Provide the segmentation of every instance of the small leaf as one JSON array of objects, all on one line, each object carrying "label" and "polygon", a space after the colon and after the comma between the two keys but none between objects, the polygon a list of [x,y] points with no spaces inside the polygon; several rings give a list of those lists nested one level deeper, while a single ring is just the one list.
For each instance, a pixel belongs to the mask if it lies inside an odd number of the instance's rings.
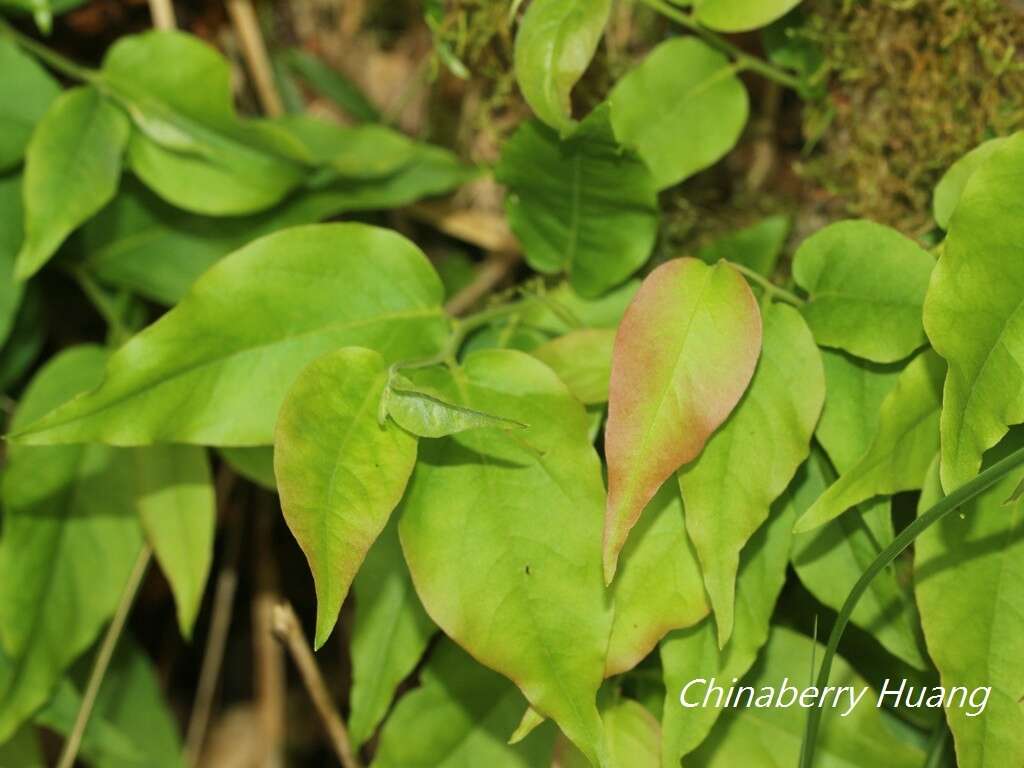
[{"label": "small leaf", "polygon": [[17,257],[16,274],[20,279],[28,278],[45,264],[71,232],[92,216],[114,197],[121,173],[122,157],[131,129],[127,116],[93,88],[76,88],[63,94],[56,99],[36,129],[27,148],[24,180],[25,240]]},{"label": "small leaf", "polygon": [[[481,662],[514,680],[536,711],[552,719],[593,760],[601,752],[603,739],[595,698],[603,677],[611,618],[601,581],[600,533],[603,492],[599,459],[588,437],[588,419],[583,407],[545,365],[518,351],[490,350],[471,353],[454,374],[438,367],[410,373],[418,384],[430,386],[455,403],[531,425],[525,431],[476,430],[420,444],[420,459],[402,506],[399,530],[403,549],[418,593],[429,615],[442,629]],[[522,711],[519,705],[500,738],[504,742]]]},{"label": "small leaf", "polygon": [[880,363],[888,363],[903,359],[928,342],[920,319],[930,276],[935,264],[932,256],[895,230],[867,221],[846,221],[830,225],[808,238],[799,248],[794,259],[793,274],[797,284],[810,294],[810,300],[801,308],[819,344],[842,349],[856,356]]},{"label": "small leaf", "polygon": [[145,535],[174,594],[180,630],[186,639],[190,637],[203,597],[212,562],[216,520],[216,507],[210,470],[205,450],[193,446],[161,445],[133,450],[137,482],[138,506]]},{"label": "small leaf", "polygon": [[659,189],[672,186],[713,164],[731,150],[738,140],[747,120],[749,109],[747,93],[726,56],[695,37],[673,38],[655,48],[638,67],[619,80],[609,98],[612,122],[616,136],[620,142],[637,150],[651,171]]},{"label": "small leaf", "polygon": [[10,38],[0,38],[0,72],[5,73],[0,83],[0,172],[7,171],[20,163],[35,127],[60,93],[59,85],[33,58],[23,53]]},{"label": "small leaf", "polygon": [[435,768],[466,768],[470,766],[492,768],[537,768],[550,759],[554,733],[552,728],[540,729],[518,745],[508,746],[505,736],[513,729],[522,710],[522,697],[513,685],[481,665],[450,641],[442,640],[433,651],[422,675],[422,685],[401,699],[384,725],[372,768],[409,768],[416,766]]},{"label": "small leaf", "polygon": [[694,0],[694,9],[697,20],[704,25],[712,29],[723,32],[741,32],[753,30],[764,26],[780,18],[797,5],[801,0]]},{"label": "small leaf", "polygon": [[413,672],[437,629],[420,604],[403,558],[397,532],[397,523],[394,515],[370,550],[352,585],[356,600],[356,612],[351,644],[353,679],[351,694],[349,728],[351,737],[357,748],[367,742],[388,711],[400,682]]},{"label": "small leaf", "polygon": [[778,215],[768,217],[753,225],[725,235],[697,251],[697,257],[709,264],[724,260],[747,267],[766,277],[771,277],[775,271],[777,263],[790,232],[791,222],[787,216]]},{"label": "small leaf", "polygon": [[608,419],[605,439],[609,484],[604,540],[604,574],[608,584],[614,575],[619,552],[642,511],[664,481],[681,466],[698,456],[712,433],[725,421],[749,385],[760,352],[762,331],[758,306],[745,280],[725,262],[711,267],[696,259],[677,259],[661,265],[647,277],[621,322],[614,347]]},{"label": "small leaf", "polygon": [[521,22],[515,44],[515,75],[523,96],[540,119],[563,133],[572,126],[570,96],[573,87],[588,67],[603,33],[611,8],[611,0],[532,0]]},{"label": "small leaf", "polygon": [[802,468],[797,474],[786,493],[773,504],[768,521],[756,532],[742,552],[736,587],[736,621],[731,641],[722,650],[717,640],[714,621],[709,617],[694,627],[674,632],[661,643],[660,650],[665,686],[665,699],[662,718],[662,768],[678,768],[681,759],[698,746],[711,730],[723,709],[714,706],[689,709],[680,705],[679,696],[683,685],[694,678],[714,676],[725,681],[743,677],[754,662],[760,649],[768,639],[770,619],[786,578],[786,569],[792,538],[791,528],[797,512],[797,498],[804,490],[806,479]]},{"label": "small leaf", "polygon": [[812,435],[824,402],[825,385],[821,359],[813,339],[798,311],[788,305],[772,304],[765,308],[763,350],[750,386],[731,416],[708,442],[698,459],[679,470],[678,479],[686,509],[686,527],[701,562],[704,581],[715,615],[719,646],[725,646],[733,630],[735,580],[742,548],[768,517],[771,504],[786,488],[809,452]]},{"label": "small leaf", "polygon": [[944,230],[948,230],[954,211],[970,178],[992,155],[1006,144],[1008,138],[995,138],[984,142],[956,161],[946,172],[935,187],[933,199],[933,214],[937,224]]},{"label": "small leaf", "polygon": [[325,354],[304,369],[287,394],[277,421],[274,462],[283,515],[311,567],[317,594],[317,616],[314,646],[320,648],[332,631],[355,574],[403,494],[416,460],[416,439],[391,424],[378,425],[377,408],[389,380],[386,361],[373,350],[351,347]]},{"label": "small leaf", "polygon": [[273,426],[286,391],[304,367],[325,352],[345,346],[364,346],[376,349],[389,362],[430,355],[439,348],[448,325],[440,305],[443,287],[421,251],[396,233],[360,224],[332,224],[289,229],[255,242],[217,263],[195,284],[180,304],[113,353],[102,385],[20,431],[21,442],[39,444],[91,441],[122,445],[180,442],[224,446],[270,445],[273,441]]},{"label": "small leaf", "polygon": [[577,399],[585,405],[594,405],[607,403],[615,334],[611,329],[578,329],[546,343],[530,352],[554,370]]},{"label": "small leaf", "polygon": [[970,178],[953,215],[941,257],[933,275],[924,308],[924,323],[933,346],[949,365],[944,391],[941,424],[941,474],[943,487],[948,493],[977,475],[984,452],[996,444],[1011,425],[1024,422],[1024,372],[1019,361],[1024,360],[1024,229],[1024,197],[1020,194],[1019,179],[1024,170],[1024,132],[1007,140]]},{"label": "small leaf", "polygon": [[878,429],[870,446],[853,467],[842,474],[798,521],[796,531],[801,533],[809,531],[837,517],[853,507],[874,497],[920,488],[931,460],[938,448],[938,419],[941,402],[941,383],[945,368],[942,359],[928,349],[916,357],[900,375],[893,390],[884,399],[879,412]]},{"label": "small leaf", "polygon": [[548,273],[566,272],[574,289],[583,296],[598,296],[625,280],[645,263],[653,250],[659,222],[656,191],[653,178],[641,160],[617,145],[610,125],[607,107],[601,106],[586,118],[569,137],[561,140],[556,132],[536,121],[525,123],[504,146],[495,177],[510,188],[506,206],[510,227],[522,243],[527,263],[537,271]]},{"label": "small leaf", "polygon": [[[1024,763],[1024,671],[1019,662],[1024,645],[1024,509],[1018,501],[1009,510],[1002,502],[1014,490],[1015,479],[1010,475],[923,533],[915,545],[914,581],[927,647],[946,689],[964,685],[970,693],[983,686],[992,688],[983,713],[972,706],[947,706],[944,712],[953,735],[958,766],[965,768],[994,768]],[[943,497],[936,465],[932,465],[918,506],[921,514]],[[987,458],[988,465],[1024,444],[1020,430],[1014,430]]]},{"label": "small leaf", "polygon": [[429,438],[438,438],[474,429],[488,428],[507,429],[525,429],[527,425],[497,416],[446,402],[440,394],[419,387],[413,382],[399,374],[392,374],[383,397],[384,410],[400,427],[415,436]]}]

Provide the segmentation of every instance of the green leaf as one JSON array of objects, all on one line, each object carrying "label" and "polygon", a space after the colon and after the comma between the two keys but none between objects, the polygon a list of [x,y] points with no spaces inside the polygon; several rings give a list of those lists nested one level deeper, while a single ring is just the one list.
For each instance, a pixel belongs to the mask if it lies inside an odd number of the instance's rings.
[{"label": "green leaf", "polygon": [[510,187],[506,207],[510,227],[522,243],[527,263],[537,271],[548,273],[566,272],[574,289],[583,296],[598,296],[625,280],[646,262],[654,246],[659,222],[657,195],[653,179],[640,158],[623,150],[614,139],[606,106],[601,106],[564,140],[553,130],[536,121],[524,123],[505,145],[495,174],[498,181]]},{"label": "green leaf", "polygon": [[781,215],[774,215],[766,218],[755,224],[723,236],[698,251],[696,256],[709,264],[713,264],[720,260],[726,260],[749,268],[766,277],[771,277],[775,271],[778,260],[790,232],[791,224],[789,217]]},{"label": "green leaf", "polygon": [[[80,755],[89,765],[102,764],[143,768],[145,759],[131,736],[115,727],[104,718],[94,715],[90,720],[82,739]],[[42,709],[33,717],[33,722],[66,737],[72,731],[82,699],[78,688],[68,675],[60,682],[54,694]]]},{"label": "green leaf", "polygon": [[[985,711],[973,717],[974,707],[948,706],[945,713],[956,747],[957,765],[963,768],[990,768],[1021,764],[1024,759],[1024,671],[1019,662],[1024,631],[1024,508],[1019,501],[1007,507],[1003,502],[1014,489],[1016,478],[1009,474],[987,491],[961,507],[958,514],[948,515],[943,521],[922,533],[915,545],[914,584],[928,649],[945,687],[966,686],[969,692],[979,687],[992,687]],[[918,509],[922,513],[943,497],[936,465],[931,466]],[[1015,430],[986,458],[987,465],[1022,445],[1020,430]]]},{"label": "green leaf", "polygon": [[[633,768],[661,768],[661,728],[656,718],[639,702],[629,699],[620,699],[601,711],[604,723],[611,765]],[[562,737],[556,742],[555,761],[556,768],[589,768],[590,762]]]},{"label": "green leaf", "polygon": [[579,329],[548,342],[530,352],[554,370],[577,399],[586,405],[602,404],[608,401],[608,395],[615,331],[608,329]]},{"label": "green leaf", "polygon": [[954,211],[958,204],[968,182],[975,172],[996,152],[1006,144],[1008,138],[996,138],[987,141],[973,149],[954,163],[944,174],[935,188],[933,198],[933,214],[937,224],[944,230],[948,230]]},{"label": "green leaf", "polygon": [[240,120],[232,105],[230,65],[215,49],[186,34],[169,31],[153,31],[140,35],[123,37],[107,52],[102,69],[102,83],[128,110],[137,128],[128,147],[128,162],[133,172],[164,199],[185,210],[215,215],[237,215],[262,210],[278,202],[305,179],[308,159],[302,144],[272,123]]},{"label": "green leaf", "polygon": [[1024,170],[1024,133],[1014,135],[972,175],[953,214],[943,252],[931,281],[924,309],[924,323],[933,346],[949,365],[944,391],[941,423],[942,441],[941,477],[944,490],[951,491],[976,475],[984,452],[1000,440],[1010,425],[1024,421],[1024,373],[1019,362],[1024,358],[1024,259],[1019,257],[1024,236],[1024,198],[1020,194],[1019,179]]},{"label": "green leaf", "polygon": [[360,746],[369,740],[387,712],[400,682],[411,674],[419,662],[436,627],[423,609],[416,594],[401,552],[396,522],[393,517],[369,551],[352,585],[356,600],[356,612],[351,644],[353,679],[350,705],[349,732],[355,745]]},{"label": "green leaf", "polygon": [[273,464],[274,457],[273,448],[260,446],[244,448],[230,447],[218,449],[221,456],[237,473],[246,479],[268,490],[275,491],[277,487]]},{"label": "green leaf", "polygon": [[622,551],[618,576],[610,589],[614,615],[605,672],[607,678],[630,670],[646,657],[670,630],[693,626],[707,616],[710,610],[696,553],[684,527],[684,510],[677,484],[671,480],[665,483],[648,506]]},{"label": "green leaf", "polygon": [[114,197],[121,173],[122,158],[131,130],[130,122],[121,111],[93,88],[76,88],[63,94],[56,99],[37,127],[27,148],[24,177],[25,239],[16,261],[16,276],[23,280],[38,271],[57,250],[66,237]]},{"label": "green leaf", "polygon": [[388,365],[380,353],[350,346],[324,355],[305,368],[289,391],[279,414],[275,436],[274,465],[284,518],[309,562],[317,593],[316,649],[321,647],[331,633],[354,576],[404,492],[416,460],[417,440],[391,423],[378,424],[378,408],[389,379]]},{"label": "green leaf", "polygon": [[928,281],[935,264],[931,255],[896,231],[870,221],[844,221],[827,226],[804,241],[794,257],[793,274],[797,284],[810,294],[810,300],[801,308],[819,344],[842,349],[856,356],[880,363],[894,362],[903,359],[926,343],[921,317]]},{"label": "green leaf", "polygon": [[15,259],[22,243],[23,233],[22,178],[20,174],[12,174],[0,177],[0,346],[6,341],[12,330],[21,303],[22,293],[22,283],[15,279],[14,272]]},{"label": "green leaf", "polygon": [[212,561],[216,521],[216,506],[210,469],[205,450],[191,446],[161,445],[133,450],[138,488],[138,506],[145,535],[175,597],[179,626],[185,638],[190,638],[200,608]]},{"label": "green leaf", "polygon": [[26,288],[22,302],[15,316],[13,325],[4,344],[0,349],[0,391],[9,392],[21,381],[32,367],[47,340],[48,330],[48,320],[42,300],[43,290],[37,285],[29,284]]},{"label": "green leaf", "polygon": [[550,759],[554,731],[550,728],[540,729],[520,744],[509,746],[505,741],[522,713],[522,697],[515,687],[500,676],[481,666],[451,642],[444,640],[434,650],[422,674],[422,685],[402,698],[385,724],[371,768],[466,768],[471,765],[492,768],[536,768]]},{"label": "green leaf", "polygon": [[5,743],[0,744],[0,766],[10,766],[10,768],[46,768],[47,764],[41,749],[38,735],[33,727],[27,726],[20,729]]},{"label": "green leaf", "polygon": [[[820,529],[795,536],[792,557],[794,569],[807,590],[824,605],[839,611],[859,578],[881,552],[895,538],[889,500],[882,500],[859,508],[856,514],[842,515]],[[894,570],[890,568],[876,576],[854,610],[851,620],[867,632],[891,653],[917,668],[926,669],[927,665],[917,641],[917,616],[911,596],[901,585]],[[831,473],[823,456],[815,451],[807,463],[806,477],[800,513],[827,489]]]},{"label": "green leaf", "polygon": [[357,120],[365,122],[378,122],[381,116],[378,111],[359,88],[347,78],[320,59],[301,50],[294,48],[281,52],[282,59],[290,70],[315,90],[332,101],[349,115]]},{"label": "green leaf", "polygon": [[694,0],[694,11],[698,21],[709,28],[724,32],[743,32],[763,27],[781,17],[799,4],[800,0]]},{"label": "green leaf", "polygon": [[825,383],[821,359],[810,332],[797,310],[788,305],[770,304],[764,308],[763,350],[750,386],[735,410],[709,441],[697,460],[678,471],[679,484],[685,504],[687,530],[700,560],[705,584],[715,616],[719,646],[724,647],[733,631],[735,582],[741,549],[768,517],[772,502],[784,491],[810,451],[810,441],[825,399]]},{"label": "green leaf", "polygon": [[[765,768],[789,768],[798,763],[807,710],[799,706],[758,708],[731,708],[725,712],[707,741],[687,761],[688,768],[733,768],[737,766],[757,766]],[[864,698],[846,718],[839,715],[846,710],[825,709],[818,749],[823,766],[918,768],[925,763],[925,752],[921,749],[907,744],[895,735],[896,721],[892,715],[874,706],[874,693],[869,689]],[[774,627],[762,658],[743,683],[759,690],[765,685],[778,689],[785,679],[798,688],[805,688],[811,658],[822,654],[823,650],[806,637],[784,627]],[[857,692],[869,687],[844,660],[837,658],[828,683],[835,686],[852,686]]]},{"label": "green leaf", "polygon": [[815,435],[840,473],[845,472],[852,468],[868,449],[877,432],[882,403],[897,383],[901,365],[882,365],[858,359],[839,351],[824,349],[822,353],[826,385],[825,405]]},{"label": "green leaf", "polygon": [[[135,501],[130,454],[97,445],[33,447],[11,445],[3,478],[4,527],[0,548],[0,641],[10,661],[8,675],[0,675],[0,743],[49,698],[66,667],[93,642],[105,622],[113,614],[143,542]],[[21,401],[12,425],[14,429],[101,380],[106,352],[98,347],[81,345],[56,355],[35,377]]]},{"label": "green leaf", "polygon": [[731,150],[738,140],[747,120],[749,109],[747,93],[726,56],[694,37],[673,38],[655,48],[638,67],[618,81],[609,98],[615,135],[623,144],[635,148],[651,170],[659,189],[672,186],[713,164]]},{"label": "green leaf", "polygon": [[84,4],[88,0],[0,0],[0,7],[6,7],[32,14],[39,31],[46,35],[50,34],[52,30],[53,15],[65,12]]},{"label": "green leaf", "polygon": [[799,520],[795,529],[799,532],[807,532],[837,517],[853,507],[872,498],[920,488],[928,467],[938,448],[938,431],[939,410],[942,402],[941,385],[945,367],[941,359],[928,349],[919,355],[903,370],[891,392],[885,397],[879,410],[878,428],[869,448],[849,470],[843,473]]},{"label": "green leaf", "polygon": [[573,126],[570,96],[572,89],[588,67],[599,43],[609,16],[611,0],[534,0],[529,6],[517,33],[515,45],[515,77],[526,101],[542,121],[564,133]]},{"label": "green leaf", "polygon": [[0,82],[0,172],[8,170],[20,163],[33,131],[60,92],[59,85],[34,59],[22,52],[12,40],[0,37],[0,71],[4,72],[4,77]]},{"label": "green leaf", "polygon": [[527,425],[448,402],[438,393],[419,387],[404,376],[392,373],[383,396],[382,411],[407,432],[418,437],[439,438],[469,430],[482,428],[521,429]]},{"label": "green leaf", "polygon": [[347,126],[329,122],[307,115],[290,115],[275,119],[275,124],[283,127],[304,145],[312,161],[341,177],[357,179],[374,179],[394,174],[410,163],[416,155],[417,146],[405,135],[381,125]]},{"label": "green leaf", "polygon": [[273,442],[273,426],[285,392],[306,365],[329,350],[358,345],[376,349],[389,362],[429,355],[438,349],[448,326],[440,306],[443,288],[422,252],[396,233],[360,224],[329,224],[291,229],[261,239],[219,262],[200,279],[177,307],[121,347],[111,358],[103,385],[19,431],[21,442],[39,444],[94,440],[123,446],[167,441],[232,446],[267,445]]},{"label": "green leaf", "polygon": [[[553,720],[593,760],[602,746],[601,725],[594,698],[602,680],[611,619],[601,582],[600,533],[603,492],[599,459],[588,437],[588,418],[582,406],[546,366],[521,352],[493,350],[471,353],[452,375],[442,369],[424,369],[415,380],[432,386],[456,403],[531,425],[525,431],[476,430],[420,445],[420,459],[401,509],[400,537],[417,592],[434,621],[478,660],[514,680],[537,711]],[[520,707],[502,738],[513,729]]]},{"label": "green leaf", "polygon": [[761,318],[754,298],[744,279],[724,262],[711,267],[696,259],[676,259],[659,266],[646,279],[620,324],[614,351],[605,442],[609,482],[604,539],[604,570],[606,583],[613,579],[618,554],[642,511],[664,481],[681,466],[698,456],[709,438],[734,409],[751,380],[761,348]]},{"label": "green leaf", "polygon": [[727,680],[742,677],[754,662],[760,649],[768,639],[770,618],[784,583],[792,536],[791,531],[799,504],[798,498],[807,491],[805,470],[800,469],[786,493],[775,502],[768,520],[754,535],[742,552],[736,587],[736,620],[732,638],[724,649],[720,649],[713,620],[709,617],[695,627],[671,633],[661,644],[660,650],[666,691],[662,720],[662,768],[678,768],[681,759],[703,742],[723,710],[716,707],[687,709],[680,706],[679,695],[683,685],[690,680],[703,676]]}]

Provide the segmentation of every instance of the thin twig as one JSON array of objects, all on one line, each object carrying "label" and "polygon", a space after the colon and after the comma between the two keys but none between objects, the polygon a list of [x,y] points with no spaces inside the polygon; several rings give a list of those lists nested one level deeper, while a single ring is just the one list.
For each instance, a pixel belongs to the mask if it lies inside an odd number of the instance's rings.
[{"label": "thin twig", "polygon": [[173,7],[172,0],[149,0],[149,4],[153,26],[157,29],[164,30],[173,30],[177,27],[175,12]]},{"label": "thin twig", "polygon": [[152,550],[148,545],[144,545],[131,572],[110,625],[105,635],[93,665],[87,685],[72,730],[65,743],[58,764],[58,768],[71,768],[74,764],[100,689],[135,598],[152,556]]},{"label": "thin twig", "polygon": [[227,7],[258,97],[264,113],[272,118],[284,114],[284,106],[275,81],[273,71],[255,10],[250,0],[228,0]]},{"label": "thin twig", "polygon": [[330,740],[343,768],[361,768],[361,764],[352,748],[348,733],[343,721],[333,704],[329,693],[307,640],[290,604],[284,602],[275,607],[274,616],[274,633],[288,650],[302,678],[308,693],[328,733]]},{"label": "thin twig", "polygon": [[[242,516],[238,515],[229,523],[225,560],[218,576],[213,602],[212,616],[194,702],[186,733],[185,762],[189,767],[197,765],[204,741],[223,660],[226,643],[230,626],[238,580],[238,566],[240,554]],[[218,509],[225,509],[237,477],[225,464],[219,472],[217,480],[217,493]]]},{"label": "thin twig", "polygon": [[780,300],[796,306],[800,306],[804,304],[804,300],[795,294],[775,284],[754,270],[741,264],[730,261],[729,264],[738,271],[765,290],[770,295]]},{"label": "thin twig", "polygon": [[255,543],[252,564],[255,587],[251,602],[251,613],[255,675],[254,687],[261,742],[260,759],[262,768],[275,768],[282,765],[282,745],[285,729],[285,700],[286,692],[284,651],[274,636],[274,611],[279,600],[278,575],[272,544],[272,513],[277,511],[264,508],[260,509],[255,525]]}]

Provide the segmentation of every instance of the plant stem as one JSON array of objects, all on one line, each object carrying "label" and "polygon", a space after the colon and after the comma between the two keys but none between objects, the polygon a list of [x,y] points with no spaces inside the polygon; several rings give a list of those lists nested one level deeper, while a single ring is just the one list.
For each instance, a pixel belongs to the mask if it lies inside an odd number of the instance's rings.
[{"label": "plant stem", "polygon": [[[907,526],[871,564],[854,586],[838,615],[832,630],[816,683],[819,689],[827,686],[831,670],[831,665],[846,627],[857,604],[876,576],[886,568],[922,533],[942,520],[963,505],[988,489],[1016,468],[1024,464],[1024,448],[1021,448],[995,464],[941,500]],[[812,768],[817,736],[823,711],[816,707],[809,710],[802,747],[800,768]]]},{"label": "plant stem", "polygon": [[691,16],[661,0],[639,0],[655,11],[689,29],[713,47],[730,56],[744,69],[755,71],[773,81],[800,92],[804,87],[799,79],[759,58],[749,55],[725,39],[704,27]]},{"label": "plant stem", "polygon": [[174,8],[171,0],[149,0],[149,6],[153,25],[156,29],[165,30],[172,30],[176,28],[176,18]]},{"label": "plant stem", "polygon": [[468,336],[474,331],[486,325],[494,320],[521,312],[529,299],[508,303],[480,311],[463,319],[452,318],[452,332],[443,349],[435,355],[425,359],[396,364],[394,370],[423,368],[441,364],[454,365],[460,349]]},{"label": "plant stem", "polygon": [[148,545],[144,545],[138,557],[123,591],[119,604],[96,657],[78,713],[71,732],[65,744],[58,763],[58,768],[72,768],[75,761],[99,691],[127,619],[136,594],[150,562],[152,551]]},{"label": "plant stem", "polygon": [[774,297],[791,304],[798,306],[802,305],[806,302],[795,294],[774,284],[766,278],[755,271],[743,265],[730,261],[729,264],[746,277],[757,284]]},{"label": "plant stem", "polygon": [[109,298],[90,276],[84,270],[77,269],[72,272],[82,290],[107,324],[111,335],[111,340],[114,346],[119,346],[133,335],[122,320],[121,315]]},{"label": "plant stem", "polygon": [[71,78],[85,82],[94,83],[99,77],[99,73],[94,70],[81,66],[30,37],[21,33],[0,17],[0,35],[9,37],[20,47],[45,63],[53,69]]}]

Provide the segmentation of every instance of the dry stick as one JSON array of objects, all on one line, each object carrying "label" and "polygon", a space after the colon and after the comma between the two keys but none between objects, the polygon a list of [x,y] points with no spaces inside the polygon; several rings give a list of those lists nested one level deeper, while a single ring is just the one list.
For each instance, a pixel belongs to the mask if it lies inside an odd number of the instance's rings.
[{"label": "dry stick", "polygon": [[106,633],[92,668],[85,692],[71,732],[63,748],[58,764],[58,768],[71,768],[74,764],[87,726],[105,675],[135,598],[152,556],[152,550],[146,544],[141,550],[121,596],[116,612]]},{"label": "dry stick", "polygon": [[348,733],[342,719],[335,708],[307,640],[290,604],[284,602],[275,607],[274,616],[274,632],[278,639],[286,646],[298,670],[309,695],[327,731],[333,747],[341,763],[344,768],[362,768],[360,762],[352,748]]},{"label": "dry stick", "polygon": [[278,573],[272,545],[272,515],[276,510],[267,509],[264,504],[255,522],[255,544],[252,563],[255,588],[251,603],[251,613],[255,674],[254,687],[258,720],[260,724],[260,737],[262,741],[261,758],[263,768],[275,768],[282,764],[282,745],[285,729],[285,703],[286,691],[284,650],[274,637],[274,611],[278,602]]},{"label": "dry stick", "polygon": [[500,285],[515,268],[520,260],[518,254],[497,253],[488,257],[470,284],[461,290],[446,303],[445,308],[451,314],[457,316],[466,312],[478,303]]},{"label": "dry stick", "polygon": [[[238,581],[238,567],[241,545],[241,516],[237,515],[229,526],[226,556],[217,580],[210,625],[195,698],[186,734],[185,764],[191,767],[197,765],[204,740],[220,673],[233,610],[234,599]],[[224,465],[217,477],[217,497],[219,509],[224,509],[238,477]]]},{"label": "dry stick", "polygon": [[171,0],[149,0],[149,4],[153,25],[155,28],[163,30],[172,30],[176,28],[176,19],[174,9]]},{"label": "dry stick", "polygon": [[273,72],[256,13],[250,0],[228,0],[227,5],[232,22],[241,45],[242,53],[253,80],[260,103],[264,113],[271,117],[281,116],[284,112],[283,102],[275,84]]}]

